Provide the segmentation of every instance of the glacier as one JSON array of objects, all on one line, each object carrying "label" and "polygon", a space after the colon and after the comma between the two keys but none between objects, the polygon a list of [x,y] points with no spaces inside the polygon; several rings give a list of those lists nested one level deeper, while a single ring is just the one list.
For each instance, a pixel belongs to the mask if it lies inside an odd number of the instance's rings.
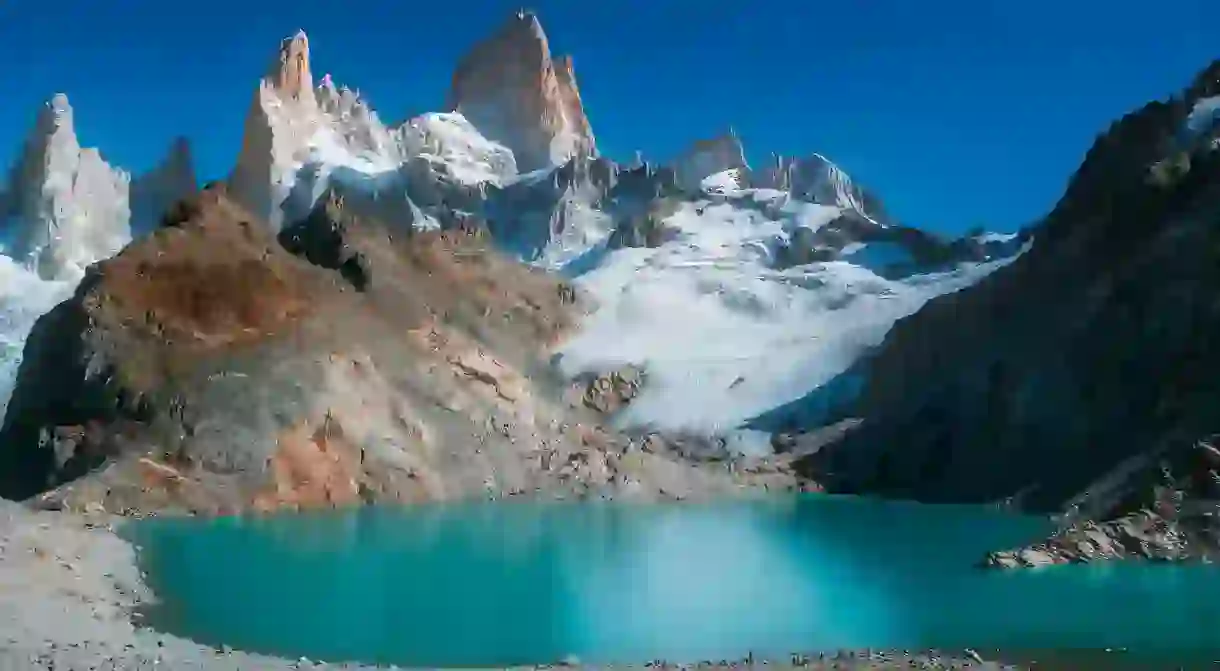
[{"label": "glacier", "polygon": [[[882,341],[892,325],[936,296],[966,287],[1011,261],[1015,256],[890,279],[875,274],[860,257],[876,249],[878,256],[905,252],[892,243],[853,244],[846,248],[843,259],[776,269],[775,257],[799,227],[819,228],[843,214],[842,208],[790,200],[772,216],[732,203],[697,199],[683,204],[665,222],[677,235],[656,249],[623,249],[608,252],[596,267],[574,278],[600,305],[576,336],[561,347],[557,361],[568,377],[631,365],[644,369],[647,381],[640,395],[613,421],[622,429],[664,431],[726,438],[737,449],[755,454],[769,451],[770,436],[747,428],[749,420],[832,382]],[[738,198],[753,199],[757,194],[744,191]]]}]

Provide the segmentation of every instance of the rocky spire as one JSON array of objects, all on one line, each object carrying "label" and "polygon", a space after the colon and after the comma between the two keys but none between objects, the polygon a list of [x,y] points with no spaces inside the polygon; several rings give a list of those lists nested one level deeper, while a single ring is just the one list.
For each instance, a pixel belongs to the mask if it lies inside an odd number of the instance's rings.
[{"label": "rocky spire", "polygon": [[295,171],[294,161],[297,153],[314,134],[321,119],[312,81],[308,38],[302,30],[284,39],[255,92],[245,123],[242,145],[236,165],[228,180],[229,192],[234,199],[277,229],[281,224],[279,206],[288,195],[285,185],[288,176]]},{"label": "rocky spire", "polygon": [[185,137],[178,137],[173,142],[168,153],[161,163],[151,171],[138,177],[130,183],[131,227],[134,235],[140,236],[157,228],[163,216],[174,204],[196,192],[198,185],[188,141]]},{"label": "rocky spire", "polygon": [[96,149],[82,149],[75,133],[72,108],[65,94],[56,94],[39,112],[22,154],[10,175],[4,212],[0,213],[11,255],[25,261],[43,277],[49,279],[78,279],[89,264],[114,254],[130,240],[129,215],[129,175],[105,163]]},{"label": "rocky spire", "polygon": [[265,78],[274,88],[281,98],[312,102],[314,97],[314,92],[310,67],[310,56],[308,39],[304,31],[298,30],[293,36],[282,40],[277,59],[273,60]]},{"label": "rocky spire", "polygon": [[475,46],[461,61],[453,77],[448,108],[462,114],[488,138],[503,144],[513,151],[519,169],[527,171],[561,164],[577,154],[596,155],[595,139],[584,111],[570,57],[553,60],[547,37],[534,13],[522,10],[517,12],[493,35]]},{"label": "rocky spire", "polygon": [[403,154],[399,140],[391,134],[357,93],[345,87],[338,86],[326,75],[314,89],[310,60],[309,40],[303,31],[284,39],[256,91],[245,123],[242,147],[235,167],[228,180],[228,192],[233,199],[264,220],[274,229],[281,228],[286,209],[306,213],[325,188],[332,165],[319,165],[318,146],[356,156],[372,169],[393,170],[402,162]]}]

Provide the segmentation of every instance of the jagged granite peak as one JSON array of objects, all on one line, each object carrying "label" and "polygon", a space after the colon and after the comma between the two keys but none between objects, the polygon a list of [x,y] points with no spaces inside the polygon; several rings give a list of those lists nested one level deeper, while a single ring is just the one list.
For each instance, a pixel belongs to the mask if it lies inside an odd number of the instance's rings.
[{"label": "jagged granite peak", "polygon": [[74,128],[73,111],[67,96],[61,93],[55,95],[40,111],[20,157],[10,174],[6,198],[1,202],[0,227],[9,254],[26,263],[44,279],[72,279],[80,277],[88,265],[114,254],[130,240],[129,213],[129,174],[107,164],[96,149],[81,147]]},{"label": "jagged granite peak", "polygon": [[553,59],[547,38],[536,16],[529,12],[518,12],[490,37],[479,43],[460,61],[453,77],[448,109],[463,114],[483,135],[513,150],[518,168],[523,172],[558,166],[577,155],[596,155],[595,138],[583,108],[570,57]]},{"label": "jagged granite peak", "polygon": [[336,86],[329,76],[324,77],[317,88],[313,87],[308,39],[302,31],[284,41],[255,92],[245,123],[242,147],[235,167],[228,180],[229,196],[278,230],[282,225],[286,208],[307,212],[325,190],[333,171],[344,169],[368,175],[394,171],[405,159],[401,136],[387,129],[372,109],[353,90]]},{"label": "jagged granite peak", "polygon": [[686,190],[695,191],[699,190],[704,179],[710,176],[730,170],[744,171],[749,168],[745,158],[744,147],[732,128],[713,138],[697,141],[674,161],[673,165],[679,186]]},{"label": "jagged granite peak", "polygon": [[182,136],[175,138],[165,158],[152,170],[133,179],[130,186],[131,228],[135,237],[148,233],[158,227],[162,218],[174,204],[196,192],[199,187],[188,140]]},{"label": "jagged granite peak", "polygon": [[838,207],[855,213],[874,223],[886,225],[887,219],[878,200],[852,180],[850,176],[825,156],[815,153],[799,158],[791,158],[772,153],[765,167],[750,174],[749,180],[752,187],[787,191],[793,198],[814,203]]},{"label": "jagged granite peak", "polygon": [[306,101],[312,100],[314,93],[310,63],[309,41],[307,36],[303,30],[298,30],[294,35],[282,40],[277,60],[273,61],[265,79],[271,83],[282,98]]}]

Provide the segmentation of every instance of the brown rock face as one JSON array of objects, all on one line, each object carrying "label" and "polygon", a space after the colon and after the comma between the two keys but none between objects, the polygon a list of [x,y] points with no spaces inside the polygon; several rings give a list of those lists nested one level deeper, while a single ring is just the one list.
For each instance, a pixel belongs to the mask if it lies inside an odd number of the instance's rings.
[{"label": "brown rock face", "polygon": [[298,100],[313,100],[314,92],[310,67],[309,40],[303,31],[298,31],[294,36],[282,40],[277,60],[273,61],[266,76],[266,81],[270,82],[282,98]]},{"label": "brown rock face", "polygon": [[535,15],[525,12],[516,14],[494,35],[474,47],[460,63],[453,77],[449,108],[461,113],[489,138],[501,143],[513,150],[519,170],[527,171],[560,164],[577,154],[592,155],[596,153],[595,139],[583,108],[570,56],[553,60],[547,38]]}]

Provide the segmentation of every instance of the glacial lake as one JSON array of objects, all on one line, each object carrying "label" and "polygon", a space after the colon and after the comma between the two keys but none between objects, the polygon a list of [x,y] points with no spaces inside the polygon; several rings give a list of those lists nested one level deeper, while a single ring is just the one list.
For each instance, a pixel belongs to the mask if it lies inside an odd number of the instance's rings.
[{"label": "glacial lake", "polygon": [[805,495],[764,501],[656,504],[496,502],[204,519],[153,519],[131,523],[123,532],[138,545],[141,565],[160,601],[144,614],[144,624],[207,644],[289,657],[415,666],[495,666],[554,662],[573,656],[584,662],[690,661],[854,648],[1021,650],[1127,649],[1130,659],[1220,659],[1220,577],[1214,567],[1119,563],[1004,572],[974,568],[984,551],[1032,541],[1049,530],[1048,521],[974,506],[933,506],[845,497]]}]

